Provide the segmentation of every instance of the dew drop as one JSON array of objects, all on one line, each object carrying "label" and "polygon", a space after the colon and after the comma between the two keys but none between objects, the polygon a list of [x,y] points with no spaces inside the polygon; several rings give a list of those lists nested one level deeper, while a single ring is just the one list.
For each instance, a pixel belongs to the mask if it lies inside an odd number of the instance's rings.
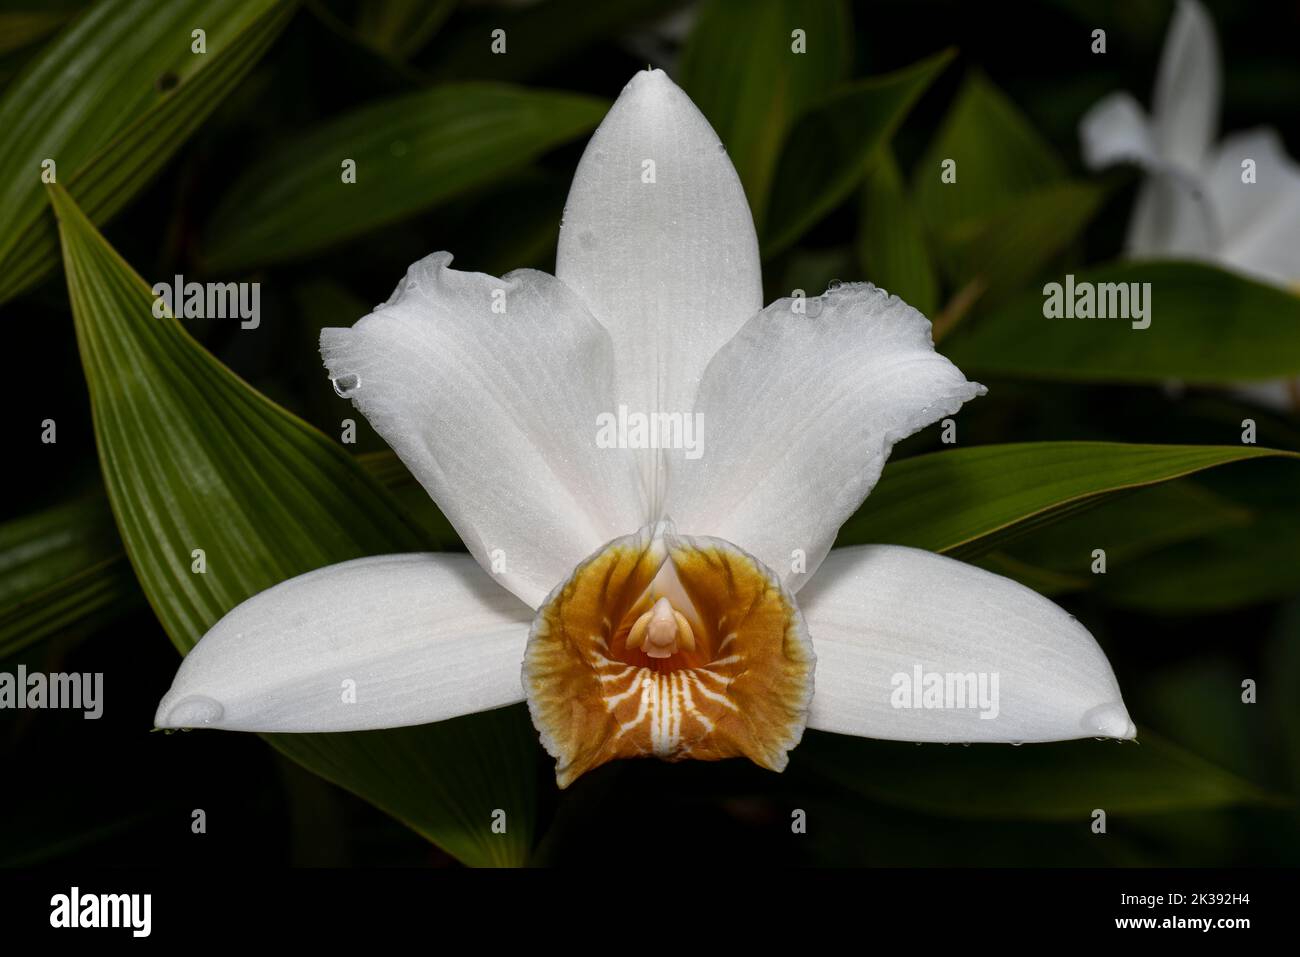
[{"label": "dew drop", "polygon": [[832,279],[829,283],[827,289],[828,292],[840,289],[844,284],[840,279]]},{"label": "dew drop", "polygon": [[1012,747],[1021,747],[1026,742],[1020,741],[1014,741],[1010,743]]},{"label": "dew drop", "polygon": [[348,374],[331,379],[335,393],[341,397],[347,398],[360,388],[360,377],[355,374]]},{"label": "dew drop", "polygon": [[187,728],[209,725],[222,719],[224,712],[223,706],[212,698],[202,695],[189,695],[176,704],[169,710],[166,720],[170,726]]}]

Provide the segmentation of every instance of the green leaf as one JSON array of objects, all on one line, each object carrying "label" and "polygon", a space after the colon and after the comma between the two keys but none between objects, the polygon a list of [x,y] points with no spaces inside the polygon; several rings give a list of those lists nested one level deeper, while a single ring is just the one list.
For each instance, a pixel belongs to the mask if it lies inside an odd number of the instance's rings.
[{"label": "green leaf", "polygon": [[854,274],[853,252],[847,245],[822,248],[809,248],[803,247],[793,250],[782,259],[782,269],[773,285],[774,274],[769,272],[767,279],[773,293],[767,297],[767,301],[789,295],[793,295],[795,290],[802,290],[805,296],[816,297],[831,284]]},{"label": "green leaf", "polygon": [[898,71],[845,85],[810,106],[798,119],[780,155],[772,182],[763,232],[763,253],[767,257],[788,246],[838,205],[853,191],[875,158],[919,98],[953,58],[953,51],[945,51]]},{"label": "green leaf", "polygon": [[410,520],[416,525],[433,548],[439,551],[465,551],[464,545],[455,529],[397,456],[391,450],[358,455],[358,463],[393,494]]},{"label": "green leaf", "polygon": [[65,24],[75,13],[74,9],[58,9],[38,8],[34,4],[26,9],[10,9],[0,10],[0,55],[9,53],[43,38]]},{"label": "green leaf", "polygon": [[932,316],[939,303],[939,286],[919,216],[902,180],[891,150],[882,149],[880,158],[872,166],[863,185],[857,253],[863,276],[879,286],[900,297],[927,316]]},{"label": "green leaf", "polygon": [[[56,162],[56,175],[95,223],[105,223],[157,174],[173,154],[254,65],[292,16],[294,5],[276,0],[240,0],[233,2],[182,0],[161,5],[147,0],[107,0],[90,9],[48,47],[0,101],[0,201],[0,303],[38,282],[57,261],[58,240],[42,187],[42,161]],[[206,54],[191,53],[191,32],[200,23],[206,31]]]},{"label": "green leaf", "polygon": [[1136,742],[1075,741],[1011,747],[1004,745],[946,746],[877,741],[810,731],[792,757],[833,781],[880,802],[947,817],[1024,820],[1075,820],[1086,827],[1094,808],[1105,808],[1109,815],[1151,814],[1248,804],[1280,806],[1288,799],[1263,789],[1143,729]]},{"label": "green leaf", "polygon": [[457,0],[369,0],[358,8],[356,32],[362,42],[399,59],[406,59],[419,51],[432,37],[455,8]]},{"label": "green leaf", "polygon": [[1098,211],[1107,189],[1099,183],[1064,181],[1036,189],[1009,203],[986,220],[973,222],[947,233],[941,258],[945,273],[957,284],[976,283],[984,301],[1016,291],[1051,259],[1063,251],[1081,232]]},{"label": "green leaf", "polygon": [[[226,611],[269,586],[316,567],[369,554],[418,550],[424,543],[386,492],[338,445],[254,391],[199,346],[173,317],[154,318],[152,291],[103,239],[61,187],[49,191],[59,221],[70,300],[91,402],[97,443],[112,511],[138,580],[174,645],[186,652]],[[519,757],[533,746],[519,708],[458,719],[457,724],[340,735],[268,735],[275,747],[320,775],[359,794],[468,863],[519,863],[526,859],[532,841],[534,762]],[[511,824],[507,835],[490,834],[491,811],[506,809]],[[191,572],[191,552],[205,549],[206,574]]]},{"label": "green leaf", "polygon": [[1077,573],[1063,572],[1030,563],[1006,551],[991,551],[978,558],[974,563],[980,567],[1018,582],[1045,596],[1051,597],[1068,593],[1083,591],[1089,588],[1091,583],[1086,576]]},{"label": "green leaf", "polygon": [[[1239,649],[1225,648],[1209,657],[1167,662],[1153,674],[1146,675],[1143,686],[1129,691],[1140,696],[1148,722],[1172,742],[1194,749],[1200,756],[1259,785],[1283,791],[1289,789],[1284,746],[1278,733],[1282,714],[1266,701],[1262,707],[1243,707],[1242,666],[1224,653]],[[1275,682],[1281,673],[1270,670],[1264,673]]]},{"label": "green leaf", "polygon": [[1047,571],[1067,575],[1081,576],[1086,588],[1096,580],[1091,571],[1093,548],[1105,548],[1108,565],[1112,571],[1159,549],[1234,528],[1252,524],[1251,511],[1185,479],[1110,495],[1103,503],[1026,534],[1008,548],[1015,559]]},{"label": "green leaf", "polygon": [[[206,265],[217,272],[299,257],[423,211],[524,167],[541,153],[595,128],[609,106],[605,101],[569,93],[529,90],[503,85],[475,83],[446,85],[371,104],[292,137],[247,171],[223,199],[213,219],[204,249]],[[356,163],[356,183],[344,183],[342,165],[348,158]]]},{"label": "green leaf", "polygon": [[[963,313],[976,299],[1001,297],[1035,275],[1044,264],[1068,246],[1096,213],[1108,187],[1102,183],[1068,181],[1062,160],[1039,135],[1017,106],[978,72],[972,72],[914,173],[914,192],[919,209],[932,234],[937,262],[954,285],[964,290]],[[943,182],[943,164],[950,159],[955,163],[954,182]],[[956,316],[937,324],[936,338],[943,334]]]},{"label": "green leaf", "polygon": [[[1059,182],[1066,175],[1062,161],[1041,138],[1017,107],[981,74],[972,71],[913,174],[913,192],[925,221],[942,237],[952,230],[968,229],[970,223],[984,221],[1034,189]],[[955,182],[945,183],[940,179],[944,160],[955,161]]]},{"label": "green leaf", "polygon": [[82,625],[100,621],[139,603],[140,593],[120,543],[107,501],[99,496],[63,504],[0,525],[0,659],[51,635]]},{"label": "green leaf", "polygon": [[496,276],[527,265],[549,270],[553,265],[564,208],[572,177],[571,171],[555,173],[529,169],[496,183],[489,194],[477,195],[449,204],[440,210],[439,221],[447,235],[455,235],[459,269],[476,269]]},{"label": "green leaf", "polygon": [[1222,464],[1274,456],[1300,459],[1298,453],[1246,446],[1147,445],[1099,442],[1041,442],[979,446],[922,455],[889,464],[865,504],[841,529],[836,544],[882,543],[899,544],[970,557],[990,550],[1016,535],[1060,518],[1117,492],[1171,480]]},{"label": "green leaf", "polygon": [[[0,658],[62,632],[98,624],[142,604],[143,597],[124,550],[106,497],[96,495],[83,500],[66,503],[0,525],[0,645]],[[420,529],[429,545],[438,550],[465,550],[457,533],[394,453],[386,451],[357,456],[357,463],[394,494],[408,519]]]},{"label": "green leaf", "polygon": [[1194,615],[1223,612],[1262,603],[1284,599],[1300,592],[1300,517],[1290,515],[1277,522],[1259,522],[1239,532],[1228,532],[1154,554],[1131,574],[1106,581],[1099,592],[1105,601],[1123,608],[1151,614]]},{"label": "green leaf", "polygon": [[945,352],[966,371],[1078,381],[1155,383],[1178,377],[1189,383],[1228,384],[1300,373],[1300,296],[1208,265],[1172,262],[1125,262],[1088,269],[1073,276],[1076,291],[1083,282],[1092,283],[1101,299],[1100,283],[1149,283],[1150,297],[1144,296],[1150,327],[1136,330],[1128,319],[1045,318],[1045,294],[1037,289],[975,318],[945,344]]},{"label": "green leaf", "polygon": [[1236,472],[1230,477],[1239,481],[1220,483],[1219,493],[1229,496],[1248,512],[1249,520],[1190,542],[1174,544],[1145,556],[1140,563],[1109,568],[1105,581],[1098,584],[1100,597],[1114,604],[1148,613],[1190,615],[1223,611],[1300,594],[1300,501],[1295,493],[1300,486],[1300,470],[1291,462],[1275,462],[1252,467],[1250,476]]},{"label": "green leaf", "polygon": [[[707,0],[701,7],[681,59],[679,82],[715,129],[726,148],[744,186],[759,235],[764,235],[765,212],[782,146],[800,114],[849,75],[851,26],[847,6],[839,0],[824,0],[811,4],[790,0],[772,0],[758,4],[737,0]],[[807,52],[794,53],[792,32],[803,30]]]}]

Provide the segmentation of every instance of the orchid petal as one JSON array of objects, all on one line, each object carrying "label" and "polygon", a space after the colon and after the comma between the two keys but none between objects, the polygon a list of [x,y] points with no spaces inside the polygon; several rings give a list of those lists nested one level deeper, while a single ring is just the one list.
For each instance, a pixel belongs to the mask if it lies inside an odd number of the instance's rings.
[{"label": "orchid petal", "polygon": [[[616,374],[616,401],[636,414],[689,411],[698,382],[711,356],[762,306],[761,275],[755,230],[741,183],[716,134],[686,94],[659,69],[636,74],[591,139],[577,170],[566,205],[558,246],[557,276],[582,297],[613,338]],[[644,481],[653,494],[660,484],[659,456],[643,456]]]},{"label": "orchid petal", "polygon": [[328,566],[285,581],[240,604],[217,622],[181,663],[172,686],[159,705],[154,723],[160,728],[207,727],[246,731],[321,732],[376,729],[427,723],[523,701],[520,666],[532,615],[530,609],[496,584],[467,556],[455,554],[410,554],[366,558]]},{"label": "orchid petal", "polygon": [[1159,152],[1169,160],[1185,170],[1193,171],[1201,169],[1216,135],[1221,89],[1221,69],[1213,22],[1197,0],[1179,0],[1161,55],[1152,106],[1153,137]]},{"label": "orchid petal", "polygon": [[1218,226],[1203,187],[1198,179],[1170,168],[1148,176],[1139,189],[1126,240],[1126,252],[1134,258],[1184,258],[1215,261],[1219,242]]},{"label": "orchid petal", "polygon": [[1151,126],[1138,105],[1129,94],[1115,93],[1101,100],[1090,109],[1080,123],[1080,138],[1084,160],[1091,169],[1099,169],[1121,163],[1134,163],[1148,174],[1140,189],[1130,224],[1126,246],[1132,256],[1209,258],[1217,243],[1217,228],[1213,214],[1199,181],[1199,174],[1182,167],[1163,155],[1154,140]]},{"label": "orchid petal", "polygon": [[698,451],[681,450],[673,452],[666,512],[685,533],[712,535],[732,541],[778,573],[787,587],[798,589],[826,555],[841,524],[857,509],[877,480],[894,443],[945,416],[984,391],[933,349],[929,321],[912,307],[870,284],[842,285],[815,299],[781,299],[759,313],[716,355],[706,371],[695,407],[703,426]]},{"label": "orchid petal", "polygon": [[[1270,129],[1256,129],[1227,137],[1220,145],[1207,175],[1206,189],[1222,229],[1221,257],[1225,264],[1268,282],[1293,287],[1300,282],[1300,166],[1288,156],[1278,134]],[[1254,160],[1254,181],[1243,182],[1243,161]]]},{"label": "orchid petal", "polygon": [[1158,166],[1159,162],[1149,122],[1134,98],[1126,93],[1114,93],[1107,96],[1090,108],[1080,123],[1080,138],[1084,162],[1095,171],[1119,163],[1133,163],[1149,170]]},{"label": "orchid petal", "polygon": [[[1040,742],[1099,736],[1131,739],[1136,733],[1107,658],[1088,631],[1063,609],[1018,583],[970,565],[924,551],[898,546],[866,546],[834,550],[799,598],[818,660],[809,728],[886,739],[931,742]],[[910,690],[917,674],[986,677],[985,689],[997,688],[991,706],[923,706],[923,701],[902,698],[902,689]]]},{"label": "orchid petal", "polygon": [[624,451],[596,448],[597,417],[610,407],[614,363],[608,336],[573,293],[551,276],[523,269],[501,278],[449,269],[450,255],[438,252],[413,265],[391,298],[350,329],[324,329],[320,341],[329,373],[405,463],[450,520],[475,558],[512,592],[534,606],[585,557],[608,540],[646,523],[631,460]]}]

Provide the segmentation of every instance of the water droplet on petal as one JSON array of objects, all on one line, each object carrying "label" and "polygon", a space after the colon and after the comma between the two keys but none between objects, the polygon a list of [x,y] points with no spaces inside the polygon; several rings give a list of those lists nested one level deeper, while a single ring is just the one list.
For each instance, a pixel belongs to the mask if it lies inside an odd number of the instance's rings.
[{"label": "water droplet on petal", "polygon": [[355,374],[348,374],[331,379],[334,390],[338,396],[346,398],[349,397],[360,388],[360,377]]},{"label": "water droplet on petal", "polygon": [[1128,738],[1134,735],[1135,729],[1122,703],[1114,702],[1098,706],[1085,713],[1082,720],[1082,726],[1084,730],[1093,734],[1100,732],[1107,737],[1120,738]]},{"label": "water droplet on petal", "polygon": [[224,715],[224,708],[218,701],[203,695],[189,695],[173,706],[165,717],[169,727],[200,727],[221,720]]},{"label": "water droplet on petal", "polygon": [[828,292],[840,289],[844,284],[840,279],[832,279],[829,283],[827,289]]}]

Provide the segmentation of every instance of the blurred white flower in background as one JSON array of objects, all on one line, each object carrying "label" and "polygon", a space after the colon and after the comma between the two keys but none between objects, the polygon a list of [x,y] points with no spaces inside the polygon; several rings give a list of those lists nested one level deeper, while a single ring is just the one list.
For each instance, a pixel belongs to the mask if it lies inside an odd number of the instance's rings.
[{"label": "blurred white flower in background", "polygon": [[[1128,230],[1127,253],[1131,258],[1185,258],[1205,261],[1300,293],[1300,166],[1288,156],[1275,129],[1259,128],[1236,133],[1216,142],[1221,95],[1221,67],[1214,27],[1205,9],[1195,0],[1180,0],[1165,40],[1149,117],[1129,93],[1116,92],[1099,101],[1082,119],[1080,132],[1084,161],[1094,170],[1121,163],[1134,163],[1146,172]],[[1300,390],[1295,379],[1250,384],[1238,390],[1251,399],[1277,408],[1300,407]]]}]

